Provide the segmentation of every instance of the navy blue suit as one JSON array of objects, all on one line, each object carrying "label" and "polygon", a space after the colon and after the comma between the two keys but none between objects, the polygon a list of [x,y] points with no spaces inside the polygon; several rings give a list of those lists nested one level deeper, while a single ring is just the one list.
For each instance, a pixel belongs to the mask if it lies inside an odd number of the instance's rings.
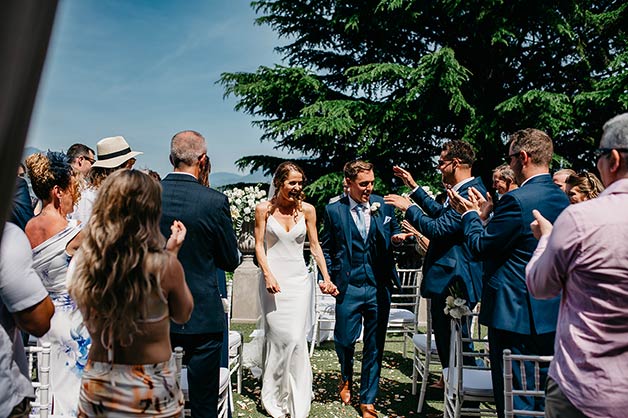
[{"label": "navy blue suit", "polygon": [[370,226],[366,240],[362,239],[350,212],[350,202],[347,195],[326,207],[321,242],[331,279],[340,291],[336,301],[336,322],[334,334],[336,351],[338,355],[343,380],[353,381],[353,361],[356,342],[360,335],[362,320],[364,324],[364,343],[362,365],[360,395],[360,403],[373,404],[377,394],[390,307],[390,293],[394,287],[400,287],[392,251],[391,237],[399,231],[392,206],[386,205],[380,196],[370,195],[370,205],[376,202],[381,204],[377,212],[371,214]]},{"label": "navy blue suit", "polygon": [[20,177],[16,177],[16,186],[13,200],[13,204],[10,215],[9,221],[17,225],[23,230],[28,222],[34,215],[28,187],[26,180]]},{"label": "navy blue suit", "polygon": [[[450,317],[444,314],[445,300],[450,294],[449,290],[450,285],[460,288],[471,309],[480,300],[482,288],[482,263],[475,259],[466,243],[460,214],[449,206],[441,205],[429,196],[420,186],[410,197],[423,209],[413,205],[406,212],[405,218],[420,232],[430,240],[423,267],[423,279],[421,285],[421,296],[432,299],[431,310],[432,324],[440,360],[443,368],[448,367],[450,344]],[[480,178],[475,178],[463,184],[458,191],[463,197],[468,198],[468,188],[472,186],[485,196],[486,190]]]},{"label": "navy blue suit", "polygon": [[182,326],[171,322],[171,341],[173,346],[182,346],[185,352],[183,361],[188,367],[188,375],[191,412],[193,417],[215,417],[217,413],[217,403],[219,384],[219,374],[223,333],[226,327],[224,311],[220,295],[217,269],[232,271],[237,267],[239,260],[236,239],[232,225],[228,200],[224,194],[201,185],[194,177],[184,173],[170,173],[162,181],[162,202],[163,210],[160,226],[163,236],[170,236],[170,226],[174,220],[180,220],[185,225],[187,232],[185,240],[178,254],[178,258],[184,269],[186,281],[194,298],[194,308],[190,320]]},{"label": "navy blue suit", "polygon": [[[525,281],[525,269],[537,244],[529,225],[534,220],[532,210],[537,209],[552,223],[569,203],[568,198],[553,182],[550,174],[544,174],[529,179],[524,185],[503,195],[494,209],[494,214],[485,229],[475,211],[463,216],[464,231],[471,251],[484,260],[484,279],[480,322],[488,327],[493,386],[499,415],[503,417],[504,401],[503,395],[502,354],[504,349],[509,348],[514,353],[544,355],[552,355],[560,297],[548,300],[535,299],[528,292]],[[517,396],[514,408],[542,410],[543,405]],[[513,373],[515,390],[520,387],[521,378],[518,368]],[[547,375],[547,369],[541,371],[543,382]],[[534,373],[529,370],[528,379],[533,379]]]}]

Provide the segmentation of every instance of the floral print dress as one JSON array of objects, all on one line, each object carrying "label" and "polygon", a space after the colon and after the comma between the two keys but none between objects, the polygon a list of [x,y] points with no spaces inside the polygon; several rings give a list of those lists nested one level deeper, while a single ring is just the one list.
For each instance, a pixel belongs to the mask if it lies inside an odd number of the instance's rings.
[{"label": "floral print dress", "polygon": [[66,282],[66,276],[69,263],[71,257],[66,253],[66,245],[81,231],[76,221],[71,221],[66,228],[33,249],[33,266],[39,275],[55,306],[55,310],[48,333],[39,339],[39,343],[51,342],[50,386],[55,416],[76,416],[81,379],[87,360],[91,340],[87,329],[83,323],[82,315],[68,293]]}]

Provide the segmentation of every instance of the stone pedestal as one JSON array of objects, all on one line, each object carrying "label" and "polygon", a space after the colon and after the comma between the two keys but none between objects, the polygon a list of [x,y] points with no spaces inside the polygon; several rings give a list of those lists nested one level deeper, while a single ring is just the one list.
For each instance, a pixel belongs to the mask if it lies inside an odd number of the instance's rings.
[{"label": "stone pedestal", "polygon": [[243,255],[242,262],[235,270],[233,276],[233,290],[231,320],[234,323],[256,323],[261,313],[259,302],[259,291],[260,269],[253,262],[254,247],[255,243],[253,232],[253,225],[243,225],[243,231],[238,240],[238,246]]}]

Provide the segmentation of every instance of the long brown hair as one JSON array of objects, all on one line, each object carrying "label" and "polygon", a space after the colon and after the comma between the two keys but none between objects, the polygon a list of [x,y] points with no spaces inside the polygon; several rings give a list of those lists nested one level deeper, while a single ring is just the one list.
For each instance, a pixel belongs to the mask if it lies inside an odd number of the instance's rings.
[{"label": "long brown hair", "polygon": [[138,321],[146,317],[147,301],[152,292],[160,291],[160,274],[167,260],[164,248],[165,242],[159,228],[161,212],[161,185],[151,177],[138,170],[123,169],[110,174],[100,187],[89,223],[84,231],[85,235],[83,243],[76,257],[76,272],[69,289],[72,296],[83,312],[86,323],[101,331],[101,342],[107,349],[116,343],[128,347],[139,330]]}]

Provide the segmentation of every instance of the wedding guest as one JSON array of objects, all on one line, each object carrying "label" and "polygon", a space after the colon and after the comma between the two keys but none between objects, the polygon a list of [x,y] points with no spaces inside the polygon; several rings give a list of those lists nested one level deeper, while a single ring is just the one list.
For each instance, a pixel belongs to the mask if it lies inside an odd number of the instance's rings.
[{"label": "wedding guest", "polygon": [[22,176],[17,176],[11,211],[9,216],[9,220],[24,230],[27,223],[34,215],[32,204],[27,182]]},{"label": "wedding guest", "polygon": [[526,269],[526,281],[531,294],[536,298],[547,299],[562,295],[555,344],[555,355],[550,367],[546,388],[546,403],[545,416],[551,418],[565,417],[618,418],[626,416],[628,409],[628,375],[625,371],[628,359],[628,242],[624,239],[628,234],[628,219],[625,212],[628,207],[628,112],[605,122],[599,147],[596,151],[598,169],[606,189],[596,198],[568,208],[556,219],[553,227],[541,211],[535,211],[535,221],[531,224],[532,230],[539,241],[533,257]]},{"label": "wedding guest", "polygon": [[78,179],[81,184],[86,181],[88,174],[96,160],[94,150],[86,145],[78,143],[75,143],[69,147],[66,153],[70,161],[70,163],[77,174]]},{"label": "wedding guest", "polygon": [[25,160],[34,191],[43,204],[41,212],[27,223],[25,231],[33,251],[33,266],[40,277],[55,306],[55,313],[52,319],[50,330],[39,341],[51,343],[50,386],[54,404],[54,414],[58,416],[75,416],[81,375],[87,359],[87,352],[90,342],[89,334],[83,324],[83,318],[68,293],[66,285],[66,274],[69,261],[80,245],[82,239],[81,228],[76,220],[68,221],[67,216],[72,210],[79,195],[77,182],[67,156],[62,153],[50,151],[46,154],[33,154]]},{"label": "wedding guest", "polygon": [[393,207],[385,204],[383,198],[372,194],[375,178],[372,164],[361,160],[354,160],[345,164],[344,171],[349,193],[338,201],[326,206],[321,241],[331,279],[339,293],[336,299],[336,316],[334,340],[341,370],[339,393],[341,401],[346,404],[351,403],[355,346],[364,325],[362,368],[359,400],[362,416],[366,418],[378,417],[374,404],[378,391],[385,339],[390,307],[390,295],[394,288],[401,288],[393,257],[392,244],[399,245],[409,234],[400,234]]},{"label": "wedding guest", "polygon": [[566,181],[566,187],[565,191],[569,199],[571,204],[583,202],[590,199],[596,198],[605,188],[595,174],[585,171],[583,171],[568,177]]},{"label": "wedding guest", "polygon": [[498,198],[508,192],[517,188],[518,186],[515,180],[514,171],[510,168],[508,164],[503,164],[493,169],[492,180],[493,184],[492,185],[497,194]]},{"label": "wedding guest", "polygon": [[[405,212],[405,219],[430,240],[423,266],[422,296],[431,299],[431,316],[436,345],[442,367],[449,368],[450,334],[451,317],[444,313],[446,298],[452,295],[453,289],[458,289],[458,297],[467,300],[471,310],[480,299],[482,290],[482,264],[474,258],[466,246],[460,214],[449,205],[439,204],[420,187],[408,171],[398,166],[393,166],[394,174],[403,180],[405,185],[412,189],[411,199],[417,204],[412,205],[409,199],[396,195],[385,196],[386,203],[391,204]],[[485,195],[486,190],[480,178],[472,177],[472,167],[475,160],[475,153],[471,145],[464,141],[454,140],[443,144],[437,164],[442,177],[442,183],[466,197],[470,187],[474,187]],[[435,386],[443,387],[442,380]],[[463,332],[468,335],[466,327]]]},{"label": "wedding guest", "polygon": [[200,133],[193,131],[181,131],[171,139],[170,160],[175,172],[168,173],[162,181],[163,213],[160,224],[162,234],[168,234],[173,220],[181,220],[187,227],[187,238],[178,255],[185,272],[185,278],[195,300],[195,306],[191,318],[185,325],[171,324],[171,342],[173,346],[182,346],[185,352],[183,361],[188,368],[189,396],[192,416],[206,418],[217,417],[217,410],[221,353],[224,330],[226,326],[223,306],[219,291],[216,269],[232,271],[238,266],[239,259],[235,235],[230,214],[229,203],[225,195],[200,183],[199,178],[209,171],[206,141]]},{"label": "wedding guest", "polygon": [[136,161],[135,157],[144,153],[132,151],[126,140],[121,136],[116,136],[101,139],[97,144],[97,150],[98,160],[93,163],[89,171],[87,187],[81,191],[81,198],[71,218],[86,224],[91,215],[92,207],[97,196],[100,186],[107,176],[116,171],[124,168],[131,169]]},{"label": "wedding guest", "polygon": [[[531,297],[525,285],[525,266],[531,257],[537,242],[528,226],[533,219],[532,209],[540,210],[553,222],[562,210],[569,205],[566,195],[553,184],[549,171],[553,150],[552,140],[545,132],[535,129],[523,129],[512,134],[508,143],[507,157],[519,187],[502,196],[486,226],[482,223],[478,198],[483,194],[473,189],[469,191],[471,200],[452,190],[448,192],[451,205],[461,214],[466,244],[473,255],[484,261],[484,271],[480,323],[488,327],[491,373],[497,413],[500,418],[504,416],[503,363],[502,354],[505,348],[517,354],[552,355],[560,297],[542,300]],[[543,411],[543,401],[526,397],[515,397],[515,409]],[[513,368],[513,385],[516,390],[522,388],[522,375],[518,368]],[[534,370],[527,369],[528,388],[533,386]],[[541,379],[545,379],[547,372],[547,367],[540,369]]]},{"label": "wedding guest", "polygon": [[570,169],[560,169],[554,173],[552,177],[553,183],[559,187],[564,193],[566,189],[566,181],[569,176],[577,174],[574,170]]},{"label": "wedding guest", "polygon": [[0,252],[0,385],[0,417],[29,417],[30,401],[35,398],[26,359],[20,330],[38,337],[48,332],[54,311],[54,306],[39,277],[32,267],[32,255],[29,242],[23,231],[14,224],[7,222],[4,227]]},{"label": "wedding guest", "polygon": [[158,227],[161,213],[161,187],[152,178],[138,170],[120,170],[110,175],[103,183],[93,207],[92,218],[86,228],[83,245],[73,261],[69,280],[71,293],[83,315],[93,341],[82,378],[78,417],[127,416],[140,416],[181,417],[184,405],[183,395],[176,381],[176,368],[169,337],[170,319],[178,323],[184,323],[189,319],[193,306],[192,296],[185,282],[183,268],[175,256],[185,237],[185,227],[181,222],[173,221],[169,238],[166,243]]},{"label": "wedding guest", "polygon": [[305,179],[304,171],[293,162],[283,162],[276,168],[272,184],[274,192],[269,201],[259,203],[255,209],[255,252],[263,277],[260,283],[260,298],[265,339],[261,399],[265,410],[274,418],[285,417],[288,413],[291,418],[304,418],[309,415],[312,397],[312,385],[313,377],[307,348],[306,331],[307,318],[311,311],[312,287],[303,255],[304,244],[307,236],[310,244],[310,251],[324,280],[320,285],[322,291],[336,296],[338,291],[330,279],[317,235],[315,208],[304,201],[303,186]]}]

